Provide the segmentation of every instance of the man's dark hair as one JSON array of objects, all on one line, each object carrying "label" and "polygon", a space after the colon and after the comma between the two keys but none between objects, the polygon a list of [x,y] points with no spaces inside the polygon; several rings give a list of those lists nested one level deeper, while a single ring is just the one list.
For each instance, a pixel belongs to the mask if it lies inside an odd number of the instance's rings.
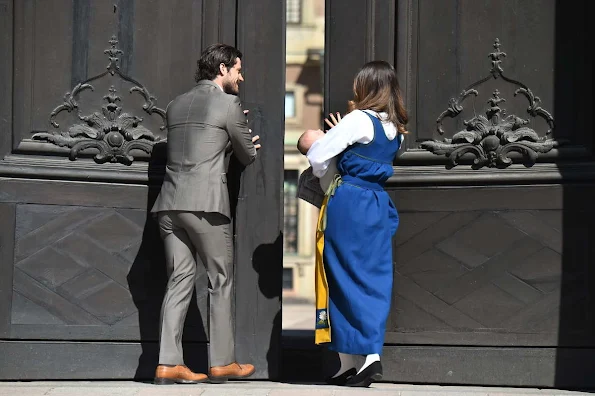
[{"label": "man's dark hair", "polygon": [[213,44],[206,48],[202,53],[200,58],[197,62],[197,69],[195,75],[196,82],[203,80],[214,80],[220,72],[219,67],[222,62],[230,70],[235,64],[237,58],[242,58],[242,53],[237,49],[231,46],[224,44]]}]

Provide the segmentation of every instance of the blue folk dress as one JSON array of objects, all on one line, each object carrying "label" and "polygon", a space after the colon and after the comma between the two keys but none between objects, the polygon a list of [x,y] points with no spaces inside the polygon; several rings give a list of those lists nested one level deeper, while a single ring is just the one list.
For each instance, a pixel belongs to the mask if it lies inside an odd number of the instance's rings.
[{"label": "blue folk dress", "polygon": [[399,135],[390,141],[386,136],[381,121],[365,111],[374,125],[374,138],[369,144],[353,144],[338,156],[337,167],[341,178],[338,186],[328,201],[324,234],[323,262],[328,284],[328,313],[331,333],[329,349],[346,354],[381,354],[384,341],[386,322],[390,308],[393,280],[392,237],[396,232],[399,222],[397,211],[389,196],[384,190],[384,183],[394,173],[392,164],[400,145]]}]

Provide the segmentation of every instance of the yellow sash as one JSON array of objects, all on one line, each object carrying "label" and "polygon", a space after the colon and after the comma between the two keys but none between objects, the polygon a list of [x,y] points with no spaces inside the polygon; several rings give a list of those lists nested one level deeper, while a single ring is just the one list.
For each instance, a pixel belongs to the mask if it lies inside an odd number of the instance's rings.
[{"label": "yellow sash", "polygon": [[331,342],[331,332],[329,312],[328,310],[329,304],[329,291],[327,279],[323,261],[324,243],[324,232],[326,228],[326,211],[329,200],[334,194],[336,189],[342,182],[341,177],[336,174],[325,195],[320,209],[316,234],[315,280],[316,306],[315,339],[315,343],[319,344]]},{"label": "yellow sash", "polygon": [[315,338],[315,343],[320,344],[330,342],[331,340],[330,322],[328,312],[329,295],[328,286],[326,275],[323,262],[324,240],[324,226],[325,214],[329,196],[325,195],[320,210],[316,235],[315,277],[316,309]]}]

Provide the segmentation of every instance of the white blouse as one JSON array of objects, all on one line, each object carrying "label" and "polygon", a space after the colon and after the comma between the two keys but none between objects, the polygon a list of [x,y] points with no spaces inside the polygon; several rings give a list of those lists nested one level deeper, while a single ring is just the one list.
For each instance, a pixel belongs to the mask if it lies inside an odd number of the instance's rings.
[{"label": "white blouse", "polygon": [[[313,174],[319,178],[325,175],[331,161],[348,147],[356,143],[368,144],[374,139],[374,125],[364,111],[372,115],[376,115],[378,113],[368,110],[354,110],[341,119],[339,123],[328,131],[325,136],[314,142],[306,155],[313,169]],[[397,135],[397,130],[394,124],[387,121],[381,121],[385,134],[389,140],[393,140]],[[387,114],[383,112],[379,113],[381,120],[386,118]],[[401,133],[400,137],[401,143],[404,137]]]}]

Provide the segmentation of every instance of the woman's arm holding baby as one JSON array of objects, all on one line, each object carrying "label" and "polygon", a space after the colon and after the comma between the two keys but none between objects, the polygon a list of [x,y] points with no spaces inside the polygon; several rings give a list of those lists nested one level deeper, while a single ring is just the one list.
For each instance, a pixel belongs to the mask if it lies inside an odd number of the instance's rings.
[{"label": "woman's arm holding baby", "polygon": [[306,155],[313,169],[313,174],[317,177],[322,177],[326,172],[328,168],[330,160],[342,152],[351,145],[361,140],[362,136],[367,134],[366,127],[370,127],[365,123],[371,123],[365,115],[358,111],[347,114],[344,118],[336,118],[332,115],[331,120],[333,121],[325,120],[329,126],[334,125],[323,137],[313,143]]}]

